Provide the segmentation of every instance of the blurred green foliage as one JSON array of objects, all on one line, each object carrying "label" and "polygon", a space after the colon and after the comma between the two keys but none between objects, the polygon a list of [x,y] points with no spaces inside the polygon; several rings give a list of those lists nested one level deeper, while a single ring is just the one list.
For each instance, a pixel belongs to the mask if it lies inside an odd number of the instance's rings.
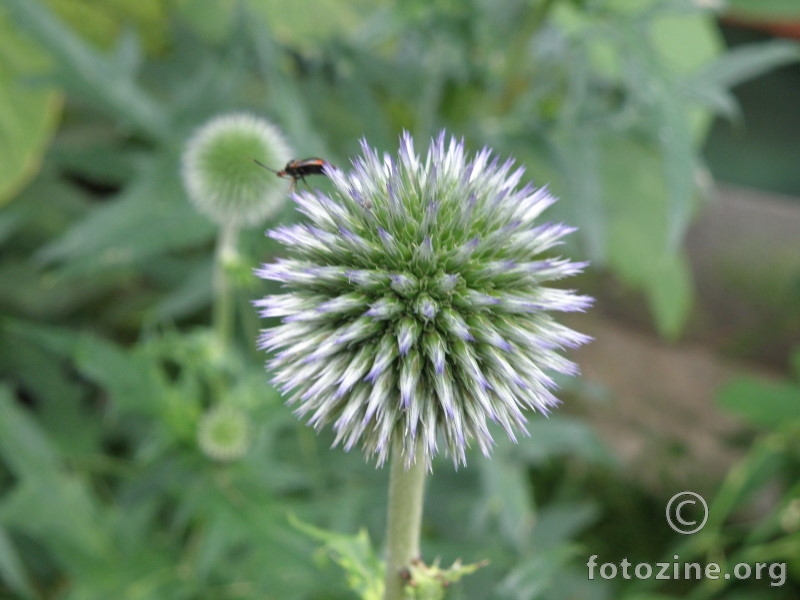
[{"label": "blurred green foliage", "polygon": [[[259,326],[248,301],[267,291],[247,273],[275,249],[258,231],[243,236],[235,276],[238,297],[237,346],[220,350],[207,324],[215,228],[188,205],[179,181],[178,158],[186,137],[210,116],[239,109],[265,115],[283,127],[298,152],[345,165],[362,135],[378,148],[391,149],[403,127],[422,140],[445,126],[475,149],[485,144],[517,158],[537,184],[547,184],[563,199],[550,216],[581,227],[568,250],[644,293],[661,332],[675,336],[687,318],[693,292],[680,241],[703,194],[700,148],[713,114],[736,115],[731,86],[799,55],[796,45],[775,42],[724,53],[711,14],[690,1],[576,0],[415,0],[404,2],[133,0],[0,0],[0,374],[6,382],[0,390],[0,598],[92,599],[336,599],[349,597],[341,575],[288,520],[288,515],[344,533],[367,528],[376,544],[382,536],[385,476],[357,457],[326,449],[331,440],[298,424],[268,382],[253,343]],[[501,442],[490,462],[474,457],[465,473],[438,464],[427,495],[425,549],[445,562],[490,560],[490,564],[454,588],[450,597],[518,600],[623,597],[625,582],[587,582],[580,536],[609,509],[568,473],[543,491],[530,474],[560,459],[578,469],[599,469],[615,485],[613,462],[585,424],[565,417],[531,422],[531,437],[517,446]],[[240,461],[221,465],[199,451],[196,426],[207,410],[226,403],[249,415],[255,429],[249,454]],[[793,542],[769,518],[741,547]],[[770,472],[791,473],[799,461],[787,433],[779,462]],[[725,547],[724,522],[703,549]],[[770,598],[796,598],[795,589],[769,590]],[[748,414],[758,425],[776,426],[771,420]],[[717,597],[700,587],[695,598]]]}]

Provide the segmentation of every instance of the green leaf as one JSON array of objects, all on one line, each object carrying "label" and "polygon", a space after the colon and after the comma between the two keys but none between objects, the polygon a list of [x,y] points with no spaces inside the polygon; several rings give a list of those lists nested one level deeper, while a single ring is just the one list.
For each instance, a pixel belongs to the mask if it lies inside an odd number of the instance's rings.
[{"label": "green leaf", "polygon": [[65,233],[39,251],[37,258],[45,262],[68,263],[58,272],[64,276],[83,275],[109,269],[115,270],[136,265],[172,250],[194,246],[209,241],[213,237],[214,227],[209,221],[197,213],[186,199],[178,177],[177,160],[172,156],[161,156],[153,160],[144,172],[115,199],[94,210]]},{"label": "green leaf", "polygon": [[600,513],[598,505],[588,502],[575,503],[563,502],[554,502],[539,511],[534,529],[531,533],[531,547],[537,552],[546,552],[566,544],[579,535],[588,527],[597,521]]},{"label": "green leaf", "polygon": [[[557,157],[565,189],[564,197],[572,199],[571,206],[575,207],[567,217],[568,222],[578,227],[582,238],[584,239],[589,257],[595,264],[604,265],[607,260],[609,215],[603,201],[603,188],[599,168],[602,144],[598,142],[598,136],[583,128],[574,128],[570,126],[560,138],[557,149]],[[578,178],[571,173],[579,173]]]},{"label": "green leaf", "polygon": [[17,404],[8,389],[0,386],[0,453],[9,469],[19,477],[46,477],[48,473],[54,473],[59,466],[58,455],[46,436],[31,417]]},{"label": "green leaf", "polygon": [[688,267],[682,254],[670,253],[668,240],[673,234],[673,228],[667,225],[670,200],[666,190],[663,160],[652,145],[637,141],[607,137],[604,141],[603,167],[605,190],[611,214],[609,236],[609,263],[626,284],[645,291],[658,327],[662,334],[673,337],[680,331],[689,313],[692,296]]},{"label": "green leaf", "polygon": [[116,407],[125,410],[147,411],[158,403],[163,393],[156,377],[149,364],[113,343],[93,334],[20,322],[7,322],[4,327],[9,333],[29,340],[72,361],[81,374],[101,387],[110,397]]},{"label": "green leaf", "polygon": [[345,571],[349,588],[359,594],[362,600],[381,600],[383,593],[383,564],[372,548],[366,530],[362,529],[358,534],[350,536],[320,529],[304,523],[295,517],[290,515],[290,522],[296,528],[317,540],[322,541],[333,559]]},{"label": "green leaf", "polygon": [[123,32],[118,41],[112,61],[118,68],[120,72],[130,78],[134,77],[141,64],[142,57],[141,48],[137,37],[130,29]]},{"label": "green leaf", "polygon": [[19,481],[0,501],[0,524],[11,525],[68,554],[76,549],[100,557],[108,551],[98,512],[88,489],[76,474],[63,474],[60,459],[45,433],[31,416],[16,404],[7,389],[0,387],[0,455]]},{"label": "green leaf", "polygon": [[143,38],[145,47],[151,51],[163,50],[171,24],[168,18],[166,5],[160,0],[114,0],[107,2],[76,2],[72,0],[45,0],[47,6],[87,42],[100,48],[109,49],[125,30],[136,32],[137,36]]},{"label": "green leaf", "polygon": [[99,104],[111,114],[155,139],[164,140],[169,138],[172,128],[161,107],[132,81],[124,60],[118,64],[114,57],[108,58],[89,46],[66,25],[40,4],[39,0],[4,0],[10,14],[21,29],[30,34],[40,47],[48,52],[54,64],[59,67],[58,75],[63,85]]},{"label": "green leaf", "polygon": [[549,588],[554,585],[558,575],[569,562],[579,554],[577,547],[563,546],[556,550],[552,550],[546,553],[535,553],[521,562],[520,566],[511,571],[500,584],[498,590],[503,598],[518,600],[535,600],[543,597]]},{"label": "green leaf", "polygon": [[0,526],[0,578],[10,589],[18,594],[22,598],[29,599],[37,596],[32,584],[27,574],[24,569],[22,562],[6,530]]},{"label": "green leaf", "polygon": [[570,455],[603,465],[609,465],[613,463],[613,457],[604,444],[587,424],[575,419],[564,417],[552,417],[547,419],[539,418],[532,420],[527,426],[529,437],[521,440],[512,450],[515,456],[519,456],[531,465],[538,465],[549,459],[566,455]]},{"label": "green leaf", "polygon": [[739,377],[727,383],[719,393],[717,399],[721,405],[743,417],[753,424],[770,428],[776,428],[791,422],[800,420],[800,386],[787,382],[778,382],[761,380],[751,377]]},{"label": "green leaf", "polygon": [[[531,541],[530,535],[535,519],[534,500],[532,496],[528,474],[524,464],[502,455],[498,447],[491,461],[480,461],[480,471],[487,507],[497,518],[504,538],[518,549],[526,548]],[[505,445],[507,451],[513,450],[510,446]]]},{"label": "green leaf", "polygon": [[145,412],[157,406],[164,392],[160,387],[154,372],[149,365],[115,344],[96,336],[82,332],[77,339],[72,356],[78,370],[85,376],[105,389],[116,409],[123,411]]},{"label": "green leaf", "polygon": [[[688,6],[679,2],[667,3],[662,0],[656,0],[650,3],[654,18],[648,21],[649,30],[648,35],[667,68],[677,73],[692,73],[721,54],[724,48],[724,42],[721,37],[717,24],[710,14],[698,3]],[[631,5],[642,11],[640,0],[632,0]]]},{"label": "green leaf", "polygon": [[32,80],[41,73],[47,64],[46,55],[16,31],[8,19],[6,12],[0,9],[0,206],[9,201],[38,171],[42,157],[54,133],[61,111],[62,97],[53,87],[34,84]]},{"label": "green leaf", "polygon": [[[762,490],[766,484],[788,468],[786,455],[797,436],[792,432],[788,434],[771,434],[758,439],[745,458],[734,466],[727,475],[717,494],[709,505],[708,522],[697,539],[698,544],[709,541],[713,543],[723,525],[736,508]],[[704,552],[709,549],[699,546],[699,552]]]},{"label": "green leaf", "polygon": [[177,285],[172,291],[163,295],[158,303],[152,310],[152,318],[161,322],[174,321],[184,317],[208,305],[212,296],[211,284],[212,280],[213,266],[206,256],[198,261],[186,264],[182,264],[184,272],[177,274],[174,279]]},{"label": "green leaf", "polygon": [[254,13],[248,32],[255,50],[255,57],[259,70],[264,78],[271,82],[271,92],[269,100],[269,108],[277,115],[284,126],[289,138],[293,140],[301,140],[306,147],[320,154],[327,155],[326,145],[322,137],[313,124],[306,98],[299,88],[295,78],[288,76],[279,66],[281,56],[279,47],[273,39],[265,21],[258,15]]},{"label": "green leaf", "polygon": [[91,493],[91,489],[78,475],[62,472],[46,473],[26,473],[24,478],[3,499],[0,509],[0,522],[6,523],[38,540],[57,553],[59,558],[68,564],[81,561],[89,557],[93,561],[102,561],[111,553],[112,546],[103,522],[103,514]]},{"label": "green leaf", "polygon": [[652,310],[657,317],[657,324],[660,334],[669,339],[677,338],[688,318],[692,307],[693,289],[690,270],[687,260],[682,252],[676,255],[662,255],[659,261],[654,265],[650,284],[646,289],[647,296]]},{"label": "green leaf", "polygon": [[776,40],[767,42],[736,47],[707,64],[687,83],[690,87],[696,84],[704,86],[715,86],[719,88],[730,88],[750,80],[778,67],[797,62],[800,58],[800,44],[784,40]]},{"label": "green leaf", "polygon": [[[705,14],[675,15],[673,6],[651,3],[648,17],[629,27],[620,27],[623,44],[620,50],[629,54],[621,60],[624,65],[623,78],[634,102],[638,105],[648,133],[663,161],[663,179],[666,189],[667,250],[673,252],[679,247],[690,222],[698,146],[710,123],[710,113],[691,106],[686,100],[681,80],[686,72],[695,70],[718,53],[720,46],[719,40],[710,41],[712,27]],[[694,53],[693,43],[697,40],[699,46]],[[662,32],[660,36],[654,38],[654,32]]]}]

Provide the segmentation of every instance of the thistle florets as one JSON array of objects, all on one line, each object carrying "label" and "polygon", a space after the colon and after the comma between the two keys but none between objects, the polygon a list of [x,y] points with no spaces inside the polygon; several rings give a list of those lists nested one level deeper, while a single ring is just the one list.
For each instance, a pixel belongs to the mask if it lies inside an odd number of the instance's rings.
[{"label": "thistle florets", "polygon": [[552,373],[575,374],[578,367],[557,351],[584,344],[589,338],[555,322],[549,312],[583,311],[592,303],[589,297],[542,285],[580,272],[585,265],[562,258],[541,256],[574,229],[562,224],[537,223],[538,216],[556,200],[546,189],[519,184],[524,172],[510,161],[500,163],[487,148],[468,158],[462,143],[441,134],[431,145],[423,162],[415,153],[410,135],[404,133],[397,157],[379,155],[365,143],[350,172],[327,167],[333,193],[301,191],[292,196],[309,222],[280,227],[267,234],[286,246],[291,257],[265,265],[256,272],[262,278],[280,282],[286,292],[256,301],[263,317],[281,317],[282,323],[261,333],[260,347],[277,352],[269,364],[276,383],[317,430],[330,423],[346,451],[358,444],[382,464],[391,448],[402,453],[408,465],[420,447],[427,464],[437,452],[440,438],[455,463],[465,463],[467,446],[474,440],[486,455],[493,442],[488,423],[497,422],[513,440],[525,426],[524,409],[547,413],[556,403]]}]

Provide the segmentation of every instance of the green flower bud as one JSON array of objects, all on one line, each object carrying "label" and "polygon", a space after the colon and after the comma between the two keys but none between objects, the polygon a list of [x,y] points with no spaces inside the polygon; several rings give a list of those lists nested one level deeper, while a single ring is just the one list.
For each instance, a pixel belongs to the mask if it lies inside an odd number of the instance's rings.
[{"label": "green flower bud", "polygon": [[288,183],[255,164],[254,159],[267,164],[282,166],[291,158],[292,152],[280,131],[265,119],[242,113],[215,117],[195,132],[186,144],[182,160],[182,177],[190,200],[199,211],[221,225],[258,225],[281,208],[287,196]]},{"label": "green flower bud", "polygon": [[246,454],[250,443],[249,424],[246,414],[235,408],[227,406],[218,406],[211,409],[201,417],[197,431],[197,441],[200,448],[205,455],[214,460],[222,462],[230,462],[241,458]]}]

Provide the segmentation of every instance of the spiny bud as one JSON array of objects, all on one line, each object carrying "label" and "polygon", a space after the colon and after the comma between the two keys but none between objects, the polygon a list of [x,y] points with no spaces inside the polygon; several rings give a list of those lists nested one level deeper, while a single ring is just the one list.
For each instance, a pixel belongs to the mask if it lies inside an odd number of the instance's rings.
[{"label": "spiny bud", "polygon": [[266,164],[284,165],[289,159],[292,152],[280,131],[265,119],[242,113],[215,117],[196,131],[186,144],[182,160],[182,177],[190,200],[198,210],[219,224],[257,225],[279,210],[287,197],[288,183],[255,164],[254,158]]}]

